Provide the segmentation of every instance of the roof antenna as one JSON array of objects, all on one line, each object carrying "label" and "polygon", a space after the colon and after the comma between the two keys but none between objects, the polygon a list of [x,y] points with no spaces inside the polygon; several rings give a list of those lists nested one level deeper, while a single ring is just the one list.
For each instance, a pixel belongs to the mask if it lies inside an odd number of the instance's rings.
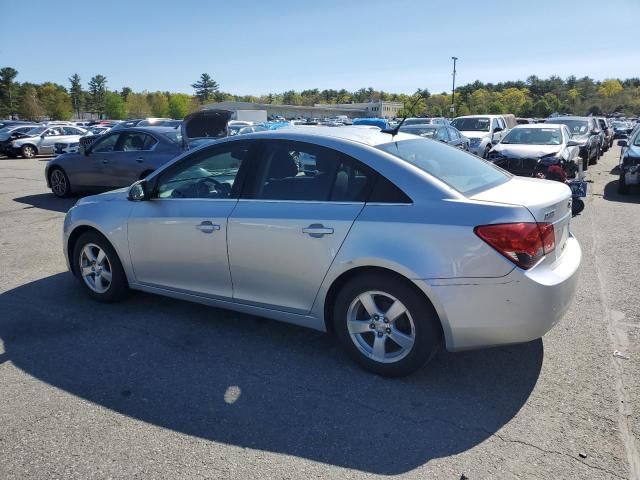
[{"label": "roof antenna", "polygon": [[393,128],[382,129],[381,132],[391,134],[392,138],[398,134],[400,128],[403,124],[406,119],[409,115],[409,112],[413,114],[413,110],[418,103],[422,98],[420,89],[418,89],[415,94],[416,98],[408,109],[405,108],[405,114],[401,121]]}]

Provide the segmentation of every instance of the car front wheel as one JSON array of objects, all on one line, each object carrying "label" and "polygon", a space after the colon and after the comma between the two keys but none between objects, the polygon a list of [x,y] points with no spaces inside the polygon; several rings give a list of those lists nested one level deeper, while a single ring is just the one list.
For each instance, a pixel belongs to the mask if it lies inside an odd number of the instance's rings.
[{"label": "car front wheel", "polygon": [[89,295],[96,300],[107,303],[115,302],[123,298],[128,291],[128,284],[124,270],[116,252],[108,241],[99,232],[91,231],[82,234],[74,246],[72,259],[74,272]]},{"label": "car front wheel", "polygon": [[30,145],[24,145],[21,149],[21,154],[23,158],[29,159],[34,158],[37,154],[36,148],[34,146]]},{"label": "car front wheel", "polygon": [[380,375],[393,377],[407,375],[419,369],[433,357],[441,344],[442,332],[438,317],[433,307],[420,292],[406,281],[391,275],[374,273],[360,275],[349,281],[338,295],[334,312],[334,324],[335,330],[342,344],[353,359],[364,369]]},{"label": "car front wheel", "polygon": [[618,184],[618,193],[623,194],[623,195],[628,193],[628,188],[629,188],[626,182],[625,172],[624,171],[620,174]]}]

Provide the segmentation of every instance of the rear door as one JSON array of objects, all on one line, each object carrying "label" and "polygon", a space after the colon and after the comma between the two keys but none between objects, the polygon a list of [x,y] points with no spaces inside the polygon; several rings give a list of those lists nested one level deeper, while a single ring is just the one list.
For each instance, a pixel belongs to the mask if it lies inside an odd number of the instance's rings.
[{"label": "rear door", "polygon": [[38,146],[39,154],[45,155],[54,153],[54,144],[64,138],[62,127],[56,127],[52,127],[46,130],[43,137],[41,137],[40,141]]},{"label": "rear door", "polygon": [[264,142],[256,156],[241,198],[229,219],[228,228],[228,250],[235,301],[243,303],[303,314],[309,312],[322,281],[356,218],[364,206],[367,193],[374,175],[356,161],[334,150],[307,143],[275,140]]}]

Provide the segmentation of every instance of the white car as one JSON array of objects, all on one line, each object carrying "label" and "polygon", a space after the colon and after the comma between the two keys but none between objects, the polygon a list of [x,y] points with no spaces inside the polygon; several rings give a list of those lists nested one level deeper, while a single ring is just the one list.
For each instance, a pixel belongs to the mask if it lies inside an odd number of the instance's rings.
[{"label": "white car", "polygon": [[451,122],[451,126],[457,129],[463,135],[469,139],[469,151],[483,158],[487,158],[493,144],[498,143],[509,131],[506,119],[501,115],[470,115],[458,117]]},{"label": "white car", "polygon": [[[54,143],[54,152],[58,155],[68,153],[73,153],[78,152],[80,145],[80,140],[72,139],[62,141]],[[101,126],[93,126],[89,127],[86,133],[81,136],[83,137],[101,135],[109,131],[110,131],[111,127]]]},{"label": "white car", "polygon": [[49,155],[54,153],[54,149],[55,143],[62,141],[73,141],[78,142],[80,137],[87,131],[78,127],[61,125],[48,127],[47,126],[34,128],[27,133],[28,137],[13,140],[5,150],[8,156],[14,158],[18,156],[25,158],[32,158],[38,155]]}]

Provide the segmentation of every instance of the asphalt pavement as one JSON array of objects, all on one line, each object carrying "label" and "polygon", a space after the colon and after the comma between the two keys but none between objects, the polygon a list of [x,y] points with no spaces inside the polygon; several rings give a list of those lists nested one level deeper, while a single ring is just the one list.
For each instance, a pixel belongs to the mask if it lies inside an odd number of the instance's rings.
[{"label": "asphalt pavement", "polygon": [[211,478],[360,478],[390,475],[415,479],[506,478],[581,479],[640,478],[640,254],[640,191],[624,197],[616,193],[618,150],[616,146],[588,171],[590,181],[585,211],[572,220],[572,230],[581,243],[584,255],[578,294],[567,316],[543,339],[521,345],[452,354],[444,352],[418,374],[402,379],[383,379],[359,370],[328,335],[263,319],[136,292],[121,304],[105,305],[91,301],[65,268],[61,240],[64,212],[76,201],[55,199],[44,186],[44,160],[0,160],[0,479]]}]

